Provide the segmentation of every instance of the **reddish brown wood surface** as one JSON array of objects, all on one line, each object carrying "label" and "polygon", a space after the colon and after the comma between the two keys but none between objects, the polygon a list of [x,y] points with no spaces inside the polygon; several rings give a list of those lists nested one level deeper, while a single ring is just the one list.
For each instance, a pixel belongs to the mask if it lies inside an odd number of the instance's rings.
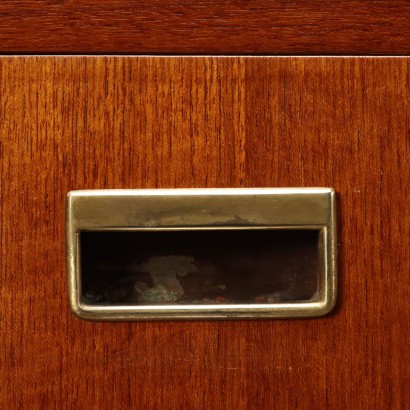
[{"label": "reddish brown wood surface", "polygon": [[129,0],[94,1],[86,0],[44,0],[40,1],[16,0],[0,2],[0,53],[111,53],[250,54],[410,54],[410,2],[405,0],[301,0],[297,1],[285,0],[184,0],[180,1],[158,0],[133,1]]},{"label": "reddish brown wood surface", "polygon": [[[409,300],[410,222],[409,192],[410,130],[410,60],[406,58],[204,58],[2,57],[0,61],[0,408],[237,409],[404,409],[409,402],[410,304]],[[126,323],[95,323],[73,318],[67,305],[64,239],[64,199],[68,190],[90,188],[221,187],[273,187],[277,186],[329,186],[337,189],[339,205],[339,301],[336,311],[326,318],[304,320],[227,321]]]}]

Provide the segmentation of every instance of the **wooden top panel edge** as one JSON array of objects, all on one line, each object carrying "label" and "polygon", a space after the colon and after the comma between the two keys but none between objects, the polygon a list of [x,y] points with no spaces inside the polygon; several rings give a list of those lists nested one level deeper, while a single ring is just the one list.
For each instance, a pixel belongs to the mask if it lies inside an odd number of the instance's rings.
[{"label": "wooden top panel edge", "polygon": [[319,1],[303,0],[297,2],[288,0],[276,1],[263,0],[247,1],[235,0],[173,1],[159,0],[94,2],[81,0],[55,1],[17,1],[0,2],[0,53],[77,53],[220,54],[312,54],[361,55],[410,54],[410,1],[372,1],[344,0],[337,2],[326,0]]}]

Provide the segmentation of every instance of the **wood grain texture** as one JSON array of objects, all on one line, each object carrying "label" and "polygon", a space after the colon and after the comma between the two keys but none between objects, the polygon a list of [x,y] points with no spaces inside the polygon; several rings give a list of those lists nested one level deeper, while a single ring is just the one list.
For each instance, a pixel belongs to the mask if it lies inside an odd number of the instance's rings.
[{"label": "wood grain texture", "polygon": [[[409,401],[410,305],[409,298],[410,224],[409,189],[410,173],[410,60],[406,58],[233,58],[23,57],[1,57],[0,62],[0,328],[0,408],[13,408],[266,409],[403,409]],[[67,305],[64,239],[64,200],[68,190],[103,188],[207,187],[273,187],[278,186],[329,186],[337,189],[339,205],[339,248],[340,290],[338,307],[332,315],[321,319],[295,320],[117,323],[95,323],[73,318]]]},{"label": "wood grain texture", "polygon": [[112,53],[255,54],[410,54],[410,2],[405,0],[298,0],[255,0],[251,1],[237,0],[141,0],[105,0],[101,1],[79,0],[37,0],[0,1],[0,53]]}]

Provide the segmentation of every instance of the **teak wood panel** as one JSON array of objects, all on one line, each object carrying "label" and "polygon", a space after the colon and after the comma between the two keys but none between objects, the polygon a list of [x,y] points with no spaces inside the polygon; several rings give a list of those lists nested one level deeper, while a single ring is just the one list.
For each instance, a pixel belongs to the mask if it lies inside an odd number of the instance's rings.
[{"label": "teak wood panel", "polygon": [[254,0],[250,1],[244,0],[108,0],[44,0],[40,1],[22,0],[2,0],[0,4],[0,52],[17,53],[135,53],[262,54],[410,54],[410,2],[405,0]]},{"label": "teak wood panel", "polygon": [[[348,409],[402,409],[409,401],[409,258],[410,62],[408,58],[308,58],[26,57],[4,57],[0,59],[0,241],[0,408],[105,408]],[[88,188],[225,187],[269,187],[331,186],[338,192],[339,246],[339,301],[335,313],[321,319],[291,320],[119,323],[97,323],[78,320],[70,313],[67,302],[64,239],[64,200],[68,190]]]}]

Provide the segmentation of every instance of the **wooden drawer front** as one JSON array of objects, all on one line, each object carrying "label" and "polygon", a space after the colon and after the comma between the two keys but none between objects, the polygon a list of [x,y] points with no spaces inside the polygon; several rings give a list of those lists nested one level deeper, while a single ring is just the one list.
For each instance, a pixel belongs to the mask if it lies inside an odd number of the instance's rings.
[{"label": "wooden drawer front", "polygon": [[[222,408],[231,409],[358,408],[398,409],[410,399],[406,382],[409,378],[409,262],[410,58],[230,57],[61,57],[0,57],[0,335],[0,408],[50,408],[61,403],[68,408]],[[106,188],[235,187],[287,187],[330,186],[338,192],[340,301],[334,313],[322,319],[220,322],[100,323],[80,321],[72,316],[67,305],[64,239],[64,200],[68,190]]]}]

